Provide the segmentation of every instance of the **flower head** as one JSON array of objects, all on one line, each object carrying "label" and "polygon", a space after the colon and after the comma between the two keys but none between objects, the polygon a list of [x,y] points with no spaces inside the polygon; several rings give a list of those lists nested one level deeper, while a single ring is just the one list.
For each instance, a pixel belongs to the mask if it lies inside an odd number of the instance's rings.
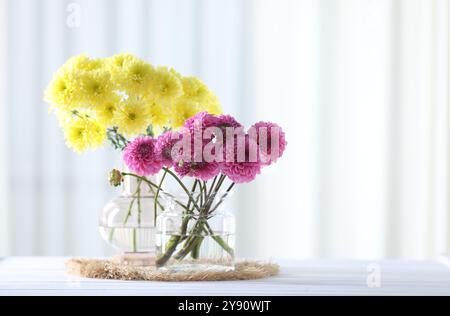
[{"label": "flower head", "polygon": [[100,105],[109,100],[112,100],[114,96],[113,88],[111,84],[109,72],[105,71],[96,71],[82,72],[78,73],[77,78],[83,93],[77,96],[83,104],[84,103],[87,107],[91,106],[95,107]]},{"label": "flower head", "polygon": [[55,73],[53,78],[49,85],[46,89],[44,93],[44,98],[46,102],[50,103],[53,108],[65,110],[72,110],[77,106],[76,101],[76,97],[78,94],[76,83],[74,76],[70,73],[61,70]]},{"label": "flower head", "polygon": [[77,116],[70,121],[65,124],[64,129],[65,138],[67,143],[68,147],[79,153],[80,153],[88,149],[94,149],[102,144],[106,136],[106,132],[105,128],[101,126],[98,122],[89,117],[82,114],[77,114],[80,116]]},{"label": "flower head", "polygon": [[138,61],[138,59],[134,56],[130,54],[126,53],[120,53],[108,58],[106,58],[105,66],[109,69],[109,71],[113,73],[119,71],[123,70],[124,67],[126,62]]},{"label": "flower head", "polygon": [[161,170],[162,164],[159,159],[155,151],[156,147],[155,144],[156,140],[149,136],[142,136],[136,138],[130,143],[127,146],[124,150],[123,154],[123,158],[125,163],[130,170],[141,176],[146,176],[155,174]]},{"label": "flower head", "polygon": [[216,96],[211,93],[209,98],[208,98],[206,103],[203,103],[203,109],[207,111],[208,113],[217,115],[222,113],[222,109],[220,104]]},{"label": "flower head", "polygon": [[246,134],[243,143],[238,141],[236,136],[234,144],[234,148],[225,148],[227,152],[225,162],[221,163],[221,172],[236,183],[244,183],[251,182],[259,174],[262,167],[257,154],[257,143]]},{"label": "flower head", "polygon": [[194,101],[199,102],[203,100],[204,98],[208,96],[209,92],[209,91],[206,85],[199,79],[195,77],[181,77],[183,90],[184,95],[190,98]]},{"label": "flower head", "polygon": [[63,66],[62,69],[69,71],[75,71],[73,72],[82,71],[89,71],[98,70],[102,68],[103,68],[104,64],[102,59],[90,59],[87,55],[83,54],[69,58],[67,61]]},{"label": "flower head", "polygon": [[183,96],[177,99],[174,103],[171,108],[170,117],[170,125],[174,128],[180,128],[185,124],[186,120],[193,116],[199,112],[197,103],[188,99]]},{"label": "flower head", "polygon": [[247,183],[253,181],[260,172],[262,166],[258,163],[246,162],[237,162],[231,163],[225,162],[221,167],[221,172],[225,175],[231,180],[236,183]]},{"label": "flower head", "polygon": [[144,95],[147,93],[148,87],[154,75],[155,71],[151,65],[140,59],[130,54],[119,54],[108,59],[107,66],[112,76],[113,81],[117,83],[119,89],[124,90],[129,94],[138,95]]},{"label": "flower head", "polygon": [[285,149],[287,144],[285,137],[285,133],[280,126],[274,123],[268,122],[258,122],[253,125],[249,130],[250,137],[254,139],[258,144],[261,157],[265,165],[270,165],[283,155]]},{"label": "flower head", "polygon": [[109,100],[106,100],[100,104],[100,105],[95,108],[96,117],[101,124],[105,126],[108,126],[112,124],[113,120],[119,104],[120,104],[121,100],[119,96],[115,96],[115,97]]},{"label": "flower head", "polygon": [[147,92],[151,96],[160,104],[169,105],[173,103],[177,98],[181,96],[183,92],[181,82],[177,75],[165,67],[158,67],[155,71],[150,82]]},{"label": "flower head", "polygon": [[197,104],[198,111],[206,111],[211,114],[219,114],[222,112],[220,104],[217,98],[208,88],[201,80],[195,77],[182,77],[182,82],[184,97]]},{"label": "flower head", "polygon": [[[243,135],[244,133],[243,125],[236,120],[235,118],[230,115],[219,115],[217,118],[216,126],[221,129],[222,135],[222,142],[225,148],[226,145],[229,140],[228,137],[236,138],[237,135]],[[231,129],[232,133],[231,135],[228,134],[226,130]]]},{"label": "flower head", "polygon": [[174,165],[175,170],[180,177],[189,176],[205,181],[209,180],[216,176],[220,171],[218,163],[212,162],[210,163],[202,161],[203,162],[187,161],[181,161]]},{"label": "flower head", "polygon": [[142,100],[129,98],[123,101],[119,104],[118,108],[115,112],[113,122],[119,129],[119,132],[123,134],[128,136],[132,136],[137,135],[144,132],[151,121],[151,117],[149,114],[149,110],[148,105]]},{"label": "flower head", "polygon": [[119,132],[129,138],[146,132],[147,127],[151,124],[155,133],[159,134],[168,129],[176,129],[182,127],[187,119],[200,112],[207,112],[211,114],[221,114],[221,108],[216,96],[209,90],[205,84],[195,77],[184,77],[172,69],[165,67],[154,67],[150,64],[130,54],[119,54],[108,58],[92,59],[82,54],[71,58],[55,73],[52,80],[44,93],[44,97],[61,122],[67,138],[71,139],[69,143],[79,151],[90,146],[88,141],[83,141],[81,136],[75,136],[88,128],[72,118],[72,112],[89,112],[88,117],[104,128],[118,128]]},{"label": "flower head", "polygon": [[209,112],[199,112],[186,120],[184,124],[184,127],[192,133],[197,129],[203,131],[207,128],[210,127],[217,127],[217,126],[219,122],[217,117],[208,113]]},{"label": "flower head", "polygon": [[174,146],[180,139],[179,133],[171,131],[168,131],[158,137],[156,141],[156,153],[163,165],[167,167],[171,167],[174,165],[174,157],[172,157],[172,150]]},{"label": "flower head", "polygon": [[118,170],[116,169],[114,169],[110,171],[108,179],[111,185],[115,186],[116,187],[121,185],[121,184],[124,180],[122,173]]},{"label": "flower head", "polygon": [[171,158],[174,160],[174,169],[180,177],[189,176],[206,181],[216,176],[219,172],[219,165],[216,161],[206,160],[204,156],[205,147],[210,141],[206,139],[203,139],[202,134],[198,134],[192,129],[196,128],[193,124],[199,123],[201,127],[202,121],[189,121],[179,132],[178,137],[182,143],[176,154],[176,156]]},{"label": "flower head", "polygon": [[159,103],[155,100],[151,98],[147,98],[145,99],[148,105],[148,111],[151,118],[151,123],[153,127],[158,127],[163,128],[161,127],[169,126],[170,110],[170,108]]},{"label": "flower head", "polygon": [[85,108],[95,106],[108,99],[113,95],[113,90],[111,84],[109,72],[103,68],[103,63],[101,59],[90,59],[84,55],[80,55],[71,58],[55,73],[53,79],[45,92],[45,100],[51,104],[55,108],[70,111],[77,108]]},{"label": "flower head", "polygon": [[223,114],[218,116],[217,117],[217,121],[216,126],[220,128],[225,128],[230,127],[237,128],[242,127],[244,126],[235,119],[235,118],[230,115]]}]

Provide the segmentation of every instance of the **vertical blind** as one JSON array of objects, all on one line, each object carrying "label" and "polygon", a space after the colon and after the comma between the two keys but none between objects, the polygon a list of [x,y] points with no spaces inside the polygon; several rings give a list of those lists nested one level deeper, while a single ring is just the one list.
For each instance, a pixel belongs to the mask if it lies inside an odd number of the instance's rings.
[{"label": "vertical blind", "polygon": [[62,133],[42,100],[42,92],[55,70],[70,56],[81,53],[100,58],[121,52],[130,52],[157,65],[170,65],[182,73],[199,76],[216,92],[225,112],[238,116],[247,127],[256,120],[272,120],[283,126],[287,132],[288,147],[283,159],[263,172],[256,182],[238,187],[232,203],[238,222],[237,241],[238,255],[246,257],[281,257],[426,258],[450,252],[449,171],[449,56],[450,6],[447,0],[84,0],[71,1],[50,0],[0,0],[0,164],[2,168],[0,180],[0,255],[101,255],[108,252],[97,231],[97,215],[103,205],[118,192],[108,187],[106,176],[108,169],[120,166],[120,155],[107,147],[92,153],[77,156],[65,147]]}]

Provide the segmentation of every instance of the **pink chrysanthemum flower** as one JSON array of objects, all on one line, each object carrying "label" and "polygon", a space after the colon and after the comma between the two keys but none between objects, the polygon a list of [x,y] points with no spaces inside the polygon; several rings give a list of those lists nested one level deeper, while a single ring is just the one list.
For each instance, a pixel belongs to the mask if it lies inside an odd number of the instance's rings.
[{"label": "pink chrysanthemum flower", "polygon": [[162,164],[160,160],[155,151],[155,144],[156,140],[149,136],[141,136],[143,137],[138,137],[128,144],[123,153],[123,160],[130,170],[141,176],[146,176],[155,174],[161,170]]},{"label": "pink chrysanthemum flower", "polygon": [[172,157],[172,150],[174,146],[180,139],[180,134],[176,132],[168,131],[158,137],[156,141],[155,148],[156,155],[158,156],[161,163],[166,167],[172,167],[177,157]]},{"label": "pink chrysanthemum flower", "polygon": [[[208,128],[216,127],[218,120],[216,116],[212,115],[207,112],[200,112],[186,120],[181,132],[183,135],[187,135],[187,133],[190,133],[190,137],[193,144],[199,144],[204,143],[202,146],[208,142],[213,140],[215,137],[214,131],[210,135],[209,139],[205,139],[204,135],[206,135],[204,131]],[[196,143],[193,139],[197,139]]]},{"label": "pink chrysanthemum flower", "polygon": [[218,163],[214,162],[209,163],[207,162],[197,162],[193,161],[189,162],[184,162],[180,161],[182,162],[177,163],[174,168],[177,173],[180,177],[189,176],[202,180],[207,181],[218,175],[220,171]]},{"label": "pink chrysanthemum flower", "polygon": [[[240,147],[240,143],[235,140],[235,144],[233,152],[227,154],[227,160],[221,164],[220,168],[222,173],[235,183],[244,183],[251,182],[260,172],[262,166],[259,160],[258,152],[258,144],[246,134],[243,148]],[[230,152],[230,147],[225,150]],[[230,155],[234,159],[228,159]]]},{"label": "pink chrysanthemum flower", "polygon": [[203,131],[205,128],[217,126],[218,122],[218,118],[216,116],[212,115],[207,112],[200,112],[186,120],[184,126],[187,129],[192,133],[197,129],[201,131]]},{"label": "pink chrysanthemum flower", "polygon": [[213,141],[221,145],[225,145],[227,142],[227,137],[233,137],[237,134],[243,134],[245,133],[242,125],[233,117],[229,115],[220,115],[218,116],[212,115],[206,112],[201,112],[186,120],[184,125],[184,129],[190,131],[192,140],[195,137],[199,137],[206,143]]},{"label": "pink chrysanthemum flower", "polygon": [[215,127],[216,126],[220,128],[224,128],[229,127],[237,128],[242,127],[242,124],[238,122],[235,118],[230,115],[223,114],[218,116],[217,115],[216,123]]},{"label": "pink chrysanthemum flower", "polygon": [[227,144],[231,141],[238,135],[244,135],[245,133],[243,125],[240,123],[233,117],[229,115],[222,114],[217,117],[216,127],[220,128],[222,135],[218,137],[216,137],[218,142],[223,144],[223,148],[226,148]]},{"label": "pink chrysanthemum flower", "polygon": [[[176,172],[180,177],[189,176],[206,181],[217,175],[220,172],[218,163],[213,161],[211,162],[206,161],[203,156],[203,151],[205,147],[209,142],[209,140],[202,139],[202,135],[197,135],[193,131],[192,133],[188,127],[183,127],[179,132],[183,142],[179,151],[175,157],[173,157],[174,163],[174,168]],[[196,139],[197,136],[201,139]]]},{"label": "pink chrysanthemum flower", "polygon": [[[268,122],[258,122],[253,125],[248,131],[252,138],[256,140],[260,150],[259,152],[262,160],[265,165],[269,165],[273,163],[282,156],[285,150],[287,143],[284,132],[280,126],[274,123]],[[266,135],[265,139],[260,135]],[[273,148],[271,147],[274,146],[275,151],[272,152]]]},{"label": "pink chrysanthemum flower", "polygon": [[240,162],[230,163],[224,162],[221,167],[221,172],[225,175],[231,180],[236,183],[247,183],[253,181],[260,172],[261,168],[260,164],[256,162]]}]

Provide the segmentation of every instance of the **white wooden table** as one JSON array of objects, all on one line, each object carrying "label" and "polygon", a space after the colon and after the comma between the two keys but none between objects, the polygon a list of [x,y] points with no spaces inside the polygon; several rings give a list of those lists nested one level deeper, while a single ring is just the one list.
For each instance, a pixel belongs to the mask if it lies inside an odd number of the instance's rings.
[{"label": "white wooden table", "polygon": [[291,261],[278,261],[281,266],[281,272],[278,276],[262,280],[214,282],[160,282],[97,280],[74,277],[64,274],[64,261],[68,258],[56,257],[11,257],[0,259],[0,295],[165,295],[191,296],[196,295],[263,295],[450,295],[450,263],[443,261],[381,261],[377,262],[344,260],[340,261],[319,260]]}]

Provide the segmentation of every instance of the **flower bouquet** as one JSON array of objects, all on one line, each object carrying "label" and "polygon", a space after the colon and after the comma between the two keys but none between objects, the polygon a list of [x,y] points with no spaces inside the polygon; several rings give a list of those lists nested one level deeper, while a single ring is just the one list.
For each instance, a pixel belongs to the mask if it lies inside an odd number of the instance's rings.
[{"label": "flower bouquet", "polygon": [[[156,265],[176,270],[196,268],[202,263],[201,267],[211,269],[232,268],[234,255],[234,223],[231,214],[220,212],[220,208],[235,184],[250,182],[258,175],[263,167],[272,164],[283,154],[286,144],[284,133],[280,127],[273,123],[260,122],[253,125],[248,131],[244,131],[243,126],[230,115],[213,115],[206,112],[200,112],[187,120],[179,131],[167,131],[157,138],[146,136],[137,137],[125,148],[123,156],[125,163],[135,176],[155,188],[154,212],[157,213],[157,203],[161,192],[172,201],[172,209],[166,211],[158,217],[157,230],[157,252]],[[183,195],[175,196],[161,188],[168,174],[179,184]],[[146,178],[161,171],[162,176],[158,184]],[[185,183],[185,178],[193,178],[192,188],[188,188]],[[225,190],[221,190],[225,182],[230,182]]]},{"label": "flower bouquet", "polygon": [[[167,130],[175,130],[183,126],[186,119],[202,111],[217,114],[221,114],[221,107],[216,97],[200,79],[181,75],[173,69],[165,67],[155,67],[130,54],[120,54],[107,58],[92,59],[85,55],[79,55],[71,58],[55,72],[52,79],[44,93],[44,98],[50,105],[50,112],[55,114],[63,130],[67,146],[76,152],[81,153],[98,148],[108,141],[114,149],[122,151],[132,139],[140,135],[155,136]],[[140,253],[145,252],[154,252],[154,241],[155,219],[149,210],[153,208],[154,187],[142,185],[143,181],[134,177],[112,171],[109,180],[124,185],[122,194],[108,203],[100,215],[100,230],[105,240],[114,247],[124,252]],[[156,177],[152,177],[152,181],[157,181]]]},{"label": "flower bouquet", "polygon": [[[93,60],[83,56],[73,57],[58,71],[46,92],[46,97],[62,125],[68,146],[78,152],[97,147],[107,138],[114,148],[122,150],[123,160],[127,169],[122,171],[115,169],[110,173],[110,182],[117,187],[128,179],[133,179],[133,189],[128,188],[126,195],[119,201],[115,201],[107,209],[106,215],[101,217],[104,237],[113,245],[131,252],[150,251],[156,245],[156,267],[170,271],[203,269],[228,270],[233,269],[234,249],[234,217],[224,205],[235,184],[250,182],[260,173],[261,169],[275,162],[284,152],[286,145],[285,134],[279,126],[273,123],[263,122],[256,123],[247,130],[232,116],[222,114],[217,99],[198,78],[183,77],[172,69],[160,67],[156,68],[128,54],[123,54],[101,60]],[[165,185],[169,177],[179,186],[178,193],[169,191]]]}]

